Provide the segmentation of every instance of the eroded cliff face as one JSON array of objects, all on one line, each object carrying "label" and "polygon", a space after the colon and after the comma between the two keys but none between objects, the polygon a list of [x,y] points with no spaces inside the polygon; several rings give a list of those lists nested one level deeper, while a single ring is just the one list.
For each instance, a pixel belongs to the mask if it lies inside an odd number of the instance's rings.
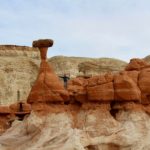
[{"label": "eroded cliff face", "polygon": [[30,90],[37,76],[39,67],[40,60],[39,59],[40,57],[38,49],[34,48],[19,46],[15,46],[11,45],[9,46],[0,46],[0,102],[3,106],[4,104],[7,105],[13,103],[17,101],[17,92],[19,89],[20,93],[20,100],[26,100]]},{"label": "eroded cliff face", "polygon": [[[16,102],[17,100],[17,92],[19,89],[20,93],[20,100],[26,100],[31,89],[37,77],[39,68],[40,66],[40,54],[38,48],[33,48],[24,46],[8,45],[0,45],[0,104],[4,105],[8,105]],[[71,78],[73,78],[79,75],[83,75],[84,69],[85,68],[87,74],[93,75],[103,73],[110,70],[116,71],[123,70],[126,64],[125,62],[113,59],[97,59],[87,58],[73,57],[58,56],[48,59],[48,63],[51,63],[57,75],[62,75],[65,73],[69,74]],[[85,62],[85,64],[90,63],[88,62],[94,63],[95,60],[96,62],[95,68],[94,66],[88,66],[80,65],[80,64]],[[79,74],[79,70],[81,71]],[[118,68],[118,70],[115,69]],[[79,67],[82,66],[81,68]]]},{"label": "eroded cliff face", "polygon": [[[64,88],[61,82],[60,83],[57,76],[46,61],[46,48],[40,47],[42,61],[38,77],[31,90],[27,102],[31,104],[32,111],[30,115],[26,117],[22,122],[15,121],[10,129],[7,130],[0,138],[0,150],[9,150],[13,149],[18,150],[150,150],[150,145],[149,141],[150,139],[150,93],[150,84],[149,79],[150,65],[139,59],[132,59],[125,69],[124,71],[114,74],[109,73],[88,78],[76,78],[70,81],[67,89]],[[46,44],[44,39],[39,41],[35,41],[35,45],[39,45],[39,43]],[[52,41],[50,40],[51,45],[52,45]]]},{"label": "eroded cliff face", "polygon": [[93,58],[79,57],[75,57],[59,56],[55,56],[49,59],[48,58],[48,62],[52,65],[56,72],[56,73],[60,75],[65,73],[69,75],[71,76],[69,77],[75,78],[76,76],[85,75],[92,76],[106,73],[107,72],[117,72],[123,70],[127,64],[127,63],[118,59],[110,58]]}]

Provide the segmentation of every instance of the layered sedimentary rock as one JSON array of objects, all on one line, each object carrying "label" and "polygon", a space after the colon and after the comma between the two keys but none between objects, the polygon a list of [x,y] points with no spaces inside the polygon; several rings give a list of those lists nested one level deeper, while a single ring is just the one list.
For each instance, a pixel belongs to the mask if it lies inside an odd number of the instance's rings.
[{"label": "layered sedimentary rock", "polygon": [[138,86],[137,87],[137,83],[129,76],[125,73],[121,72],[123,73],[118,74],[114,76],[114,84],[115,96],[115,100],[126,101],[140,101],[141,99],[141,92]]},{"label": "layered sedimentary rock", "polygon": [[[34,48],[25,46],[9,45],[0,45],[0,103],[3,105],[7,105],[12,104],[17,102],[17,92],[19,89],[20,93],[20,99],[22,100],[26,100],[29,94],[30,90],[34,83],[37,77],[39,68],[40,66],[40,54],[38,48]],[[97,65],[100,66],[98,70],[93,66],[89,66],[88,68],[89,72],[87,70],[87,74],[93,75],[109,71],[112,69],[112,71],[116,71],[123,70],[126,64],[127,63],[116,59],[103,58],[95,59],[91,58],[71,57],[60,56],[56,56],[48,59],[48,63],[53,67],[57,75],[63,75],[64,73],[68,74],[72,78],[74,78],[79,75],[83,75],[84,70],[83,64],[81,68],[77,66],[81,63],[86,62],[96,62]],[[85,69],[87,69],[86,65]],[[80,70],[81,72],[78,71]]]},{"label": "layered sedimentary rock", "polygon": [[9,108],[12,114],[20,114],[18,113],[22,114],[20,113],[30,114],[31,110],[31,105],[27,103],[23,102],[20,102],[12,104],[9,106]]},{"label": "layered sedimentary rock", "polygon": [[70,75],[70,77],[75,78],[76,76],[85,75],[91,75],[93,76],[106,73],[109,72],[117,72],[123,70],[127,64],[126,62],[118,59],[110,58],[93,58],[79,57],[75,57],[59,56],[55,56],[53,57],[48,59],[48,62],[51,63],[54,68],[56,73],[59,74],[63,74],[65,73]]},{"label": "layered sedimentary rock", "polygon": [[[20,150],[86,150],[150,150],[150,145],[149,141],[150,137],[150,118],[149,92],[149,83],[148,79],[149,67],[146,63],[141,63],[141,60],[136,59],[131,61],[124,71],[114,74],[108,73],[104,75],[99,75],[91,78],[83,77],[75,78],[68,83],[68,87],[66,90],[58,79],[46,61],[46,47],[40,47],[41,53],[41,59],[42,59],[40,71],[37,79],[33,86],[29,95],[28,100],[32,107],[32,111],[30,115],[21,122],[14,122],[11,128],[6,131],[0,138],[0,149],[5,150],[11,149]],[[130,67],[134,64],[139,64],[138,67]],[[143,93],[146,98],[146,103],[142,95]],[[45,41],[40,39],[40,43]]]},{"label": "layered sedimentary rock", "polygon": [[15,102],[17,102],[17,92],[19,89],[20,93],[20,100],[26,100],[30,91],[31,88],[36,78],[38,73],[40,59],[39,61],[40,56],[37,48],[26,47],[22,46],[8,45],[10,46],[6,45],[4,46],[0,46],[0,104],[3,105],[9,105]]},{"label": "layered sedimentary rock", "polygon": [[55,102],[59,102],[63,101],[68,100],[69,96],[67,91],[65,90],[63,85],[60,81],[58,77],[54,72],[52,68],[48,63],[46,60],[47,51],[48,47],[52,46],[53,45],[53,41],[51,40],[41,40],[37,41],[34,41],[32,46],[39,47],[41,55],[41,62],[39,74],[36,81],[31,90],[30,94],[29,94],[27,102],[32,104],[33,105],[35,103],[44,103]]}]

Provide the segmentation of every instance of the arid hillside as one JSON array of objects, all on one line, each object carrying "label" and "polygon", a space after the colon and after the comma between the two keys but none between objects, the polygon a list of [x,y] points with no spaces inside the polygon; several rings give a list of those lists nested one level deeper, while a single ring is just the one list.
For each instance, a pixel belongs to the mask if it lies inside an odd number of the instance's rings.
[{"label": "arid hillside", "polygon": [[[37,76],[40,63],[40,59],[39,51],[38,49],[24,46],[8,45],[1,45],[0,48],[0,103],[3,104],[9,104],[13,103],[17,101],[17,92],[19,89],[20,93],[20,100],[26,100],[30,90]],[[51,63],[57,75],[63,75],[64,73],[68,74],[72,78],[73,78],[79,75],[85,75],[83,74],[91,75],[95,75],[111,71],[118,71],[123,70],[127,63],[120,60],[109,58],[97,58],[99,59],[94,58],[74,57],[59,56],[55,56],[53,57],[48,59],[48,62]]]},{"label": "arid hillside", "polygon": [[127,63],[123,61],[117,59],[111,58],[95,58],[77,57],[73,57],[59,56],[55,56],[51,58],[50,57],[48,61],[51,63],[58,75],[59,74],[64,74],[64,73],[68,74],[72,77],[75,77],[79,75],[93,75],[102,74],[108,72],[114,72],[119,71],[124,69]]}]

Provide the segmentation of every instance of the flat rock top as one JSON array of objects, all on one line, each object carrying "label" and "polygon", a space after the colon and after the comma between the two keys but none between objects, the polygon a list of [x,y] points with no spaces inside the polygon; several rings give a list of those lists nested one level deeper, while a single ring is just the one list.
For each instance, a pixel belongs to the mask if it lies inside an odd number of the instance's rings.
[{"label": "flat rock top", "polygon": [[27,46],[11,45],[0,45],[0,51],[3,50],[1,51],[10,50],[25,51],[38,51],[38,49],[36,48],[31,47]]},{"label": "flat rock top", "polygon": [[32,46],[35,47],[41,48],[42,47],[51,47],[53,44],[53,40],[49,39],[42,39],[34,41],[33,40]]}]

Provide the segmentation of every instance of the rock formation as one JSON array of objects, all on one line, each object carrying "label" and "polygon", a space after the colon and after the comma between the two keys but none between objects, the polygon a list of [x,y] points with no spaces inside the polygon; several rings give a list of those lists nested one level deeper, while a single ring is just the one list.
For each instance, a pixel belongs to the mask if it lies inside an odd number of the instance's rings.
[{"label": "rock formation", "polygon": [[46,60],[47,59],[46,55],[47,55],[47,48],[53,45],[53,41],[51,40],[37,40],[39,41],[34,41],[33,44],[34,47],[38,47],[40,49],[41,59],[42,60],[41,62],[39,74],[35,83],[32,88],[28,98],[27,102],[33,105],[39,103],[43,103],[58,102],[62,102],[66,100],[68,100],[69,96],[67,91],[65,90],[63,85],[60,81],[58,77],[54,72],[52,68],[52,66],[50,66]]},{"label": "rock formation", "polygon": [[[0,80],[0,104],[3,105],[9,105],[17,102],[17,92],[19,89],[20,93],[20,100],[26,100],[33,85],[37,77],[39,68],[40,66],[40,54],[38,48],[22,46],[10,45],[0,45],[0,75],[1,73]],[[53,57],[48,59],[48,63],[53,67],[57,75],[62,75],[65,73],[70,74],[70,78],[74,78],[79,75],[82,75],[84,70],[84,65],[81,65],[81,68],[79,67],[81,63],[86,62],[85,64],[89,64],[87,63],[89,62],[93,63],[96,62],[96,66],[98,66],[98,70],[93,66],[90,65],[88,68],[87,74],[94,75],[104,72],[111,71],[118,71],[123,70],[126,64],[125,62],[116,59],[102,58],[96,59],[92,58],[72,57],[58,56]],[[85,65],[85,69],[87,70],[87,68]],[[81,71],[79,74],[79,70]]]},{"label": "rock formation", "polygon": [[40,56],[39,52],[37,48],[33,48],[22,46],[6,45],[4,46],[0,46],[0,104],[3,105],[9,105],[14,103],[17,102],[17,92],[19,89],[20,93],[20,100],[24,100],[24,102],[27,98],[31,88],[38,74],[39,65],[40,61]]},{"label": "rock formation", "polygon": [[73,57],[59,56],[55,56],[53,57],[48,59],[48,61],[54,68],[56,73],[59,74],[65,74],[63,73],[69,74],[71,78],[75,78],[76,76],[83,75],[83,74],[95,76],[96,75],[103,74],[109,72],[117,72],[123,70],[127,64],[127,63],[118,59],[110,58],[95,58],[77,57]]},{"label": "rock formation", "polygon": [[149,74],[150,66],[142,60],[136,59],[132,59],[124,71],[117,73],[109,73],[88,78],[86,76],[75,78],[68,83],[68,88],[65,90],[62,84],[53,70],[46,60],[47,47],[53,44],[52,40],[41,40],[33,42],[33,46],[38,46],[41,53],[41,64],[39,74],[30,92],[27,102],[31,104],[32,110],[31,114],[22,121],[20,122],[15,121],[10,129],[7,130],[0,138],[0,150],[7,150],[11,149],[20,150],[87,150],[150,150],[150,145],[149,141],[150,137],[150,108],[149,101],[150,103],[149,94],[150,94],[149,87]]}]

